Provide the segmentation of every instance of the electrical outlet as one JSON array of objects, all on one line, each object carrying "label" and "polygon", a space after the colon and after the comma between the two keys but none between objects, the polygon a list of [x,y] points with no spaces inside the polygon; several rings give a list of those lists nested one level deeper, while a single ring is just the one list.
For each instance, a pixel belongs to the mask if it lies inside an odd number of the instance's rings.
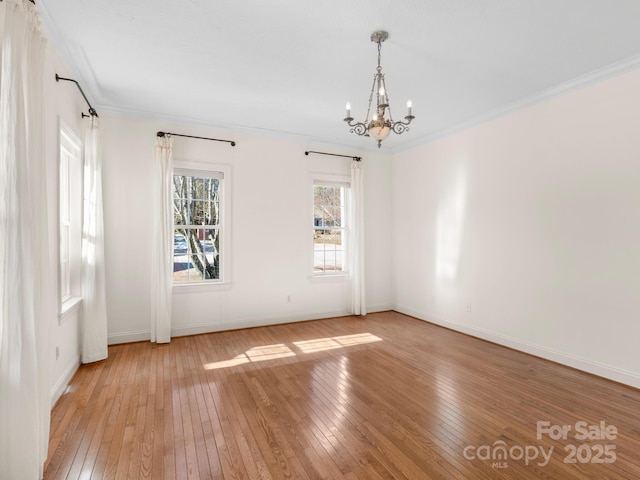
[{"label": "electrical outlet", "polygon": [[57,345],[55,350],[56,356],[56,360],[58,360],[60,355],[60,350],[58,346]]},{"label": "electrical outlet", "polygon": [[467,313],[471,313],[472,309],[471,303],[467,303],[466,306],[466,311]]},{"label": "electrical outlet", "polygon": [[288,304],[292,303],[292,297],[291,295],[287,295],[286,299],[286,303]]}]

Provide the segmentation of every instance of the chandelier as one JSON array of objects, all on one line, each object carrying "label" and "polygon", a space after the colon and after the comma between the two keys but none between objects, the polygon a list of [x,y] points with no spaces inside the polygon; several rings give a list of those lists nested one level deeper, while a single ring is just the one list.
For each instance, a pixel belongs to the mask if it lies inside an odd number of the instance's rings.
[{"label": "chandelier", "polygon": [[[368,136],[377,141],[379,149],[382,141],[390,134],[391,130],[397,134],[401,134],[409,130],[408,126],[415,117],[412,114],[412,105],[411,100],[407,101],[407,106],[408,112],[403,121],[394,121],[391,114],[388,92],[386,88],[385,79],[381,65],[381,45],[388,37],[387,31],[377,31],[371,34],[371,41],[377,43],[378,47],[378,62],[369,98],[368,110],[364,122],[358,122],[354,123],[354,119],[351,115],[351,106],[349,102],[346,105],[347,116],[343,119],[351,127],[350,132],[362,136]],[[375,93],[375,110],[370,120],[371,109]]]}]

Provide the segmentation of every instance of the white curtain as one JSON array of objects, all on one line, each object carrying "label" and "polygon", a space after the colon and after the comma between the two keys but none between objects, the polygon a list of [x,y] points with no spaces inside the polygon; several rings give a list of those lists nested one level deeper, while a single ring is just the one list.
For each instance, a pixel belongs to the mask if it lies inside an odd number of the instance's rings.
[{"label": "white curtain", "polygon": [[364,229],[364,169],[359,161],[352,161],[350,190],[351,194],[351,200],[349,204],[350,235],[349,240],[349,270],[351,277],[351,291],[349,313],[356,315],[366,315],[365,283],[364,264],[365,252]]},{"label": "white curtain", "polygon": [[173,204],[172,181],[172,139],[167,136],[157,137],[154,158],[154,192],[152,208],[153,226],[151,234],[151,337],[151,342],[164,343],[171,342],[171,319],[173,264],[172,254],[173,244]]},{"label": "white curtain", "polygon": [[55,320],[55,289],[45,287],[50,281],[47,205],[44,118],[44,74],[48,53],[47,42],[40,30],[40,20],[34,5],[27,0],[5,0],[0,3],[0,478],[34,480],[42,478],[43,466],[47,453],[50,416],[50,375],[48,365],[51,355],[49,340],[50,326]]},{"label": "white curtain", "polygon": [[107,314],[105,284],[104,242],[101,162],[100,149],[99,122],[97,117],[91,116],[85,135],[84,173],[83,178],[84,192],[82,238],[82,279],[81,283],[82,293],[82,338],[81,357],[82,363],[89,363],[105,359],[108,355],[107,338]]}]

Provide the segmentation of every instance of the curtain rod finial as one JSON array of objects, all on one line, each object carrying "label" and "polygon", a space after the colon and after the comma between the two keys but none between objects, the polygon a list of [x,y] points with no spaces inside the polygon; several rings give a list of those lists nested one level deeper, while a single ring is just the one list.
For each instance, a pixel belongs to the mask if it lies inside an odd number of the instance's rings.
[{"label": "curtain rod finial", "polygon": [[157,133],[157,137],[163,137],[165,136],[165,132],[159,131]]}]

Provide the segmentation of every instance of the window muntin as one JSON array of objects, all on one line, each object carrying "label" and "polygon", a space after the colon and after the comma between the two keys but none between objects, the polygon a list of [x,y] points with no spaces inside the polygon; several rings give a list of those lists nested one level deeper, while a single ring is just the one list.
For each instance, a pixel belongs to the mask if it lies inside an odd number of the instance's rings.
[{"label": "window muntin", "polygon": [[314,275],[341,274],[347,272],[347,251],[346,244],[347,236],[346,213],[346,204],[348,185],[344,184],[315,181],[313,187],[313,269]]},{"label": "window muntin", "polygon": [[222,232],[223,228],[222,193],[224,177],[221,172],[202,172],[184,169],[175,169],[173,177],[174,235],[173,258],[173,284],[212,282],[220,282],[222,278]]}]

